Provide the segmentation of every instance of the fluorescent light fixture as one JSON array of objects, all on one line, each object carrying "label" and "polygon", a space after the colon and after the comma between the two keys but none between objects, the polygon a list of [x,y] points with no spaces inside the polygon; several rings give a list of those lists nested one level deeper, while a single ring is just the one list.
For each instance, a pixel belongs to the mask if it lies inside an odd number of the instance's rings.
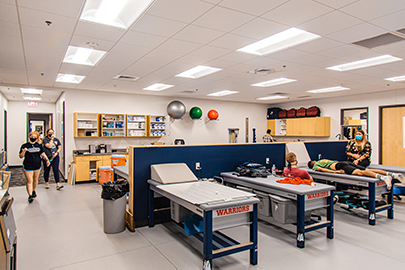
[{"label": "fluorescent light fixture", "polygon": [[23,99],[26,100],[39,101],[43,99],[41,97],[37,97],[23,96]]},{"label": "fluorescent light fixture", "polygon": [[217,97],[229,95],[239,93],[238,91],[224,90],[222,91],[221,91],[213,93],[208,94],[207,96],[215,96]]},{"label": "fluorescent light fixture", "polygon": [[271,95],[273,96],[269,96],[258,98],[255,99],[259,100],[268,100],[281,99],[288,98],[287,96],[275,95]]},{"label": "fluorescent light fixture", "polygon": [[383,79],[386,80],[396,82],[401,81],[405,81],[405,75],[401,76],[399,76],[395,77],[387,78]]},{"label": "fluorescent light fixture", "polygon": [[106,53],[105,51],[95,50],[91,48],[78,47],[74,46],[69,46],[64,58],[63,62],[68,63],[85,65],[94,66],[97,64]]},{"label": "fluorescent light fixture", "polygon": [[279,51],[320,38],[321,36],[312,33],[293,27],[286,30],[273,35],[246,46],[237,50],[238,51],[258,55],[264,55],[272,53]]},{"label": "fluorescent light fixture", "polygon": [[79,20],[83,20],[92,22],[126,29],[130,27],[149,7],[155,0],[87,0],[82,13]]},{"label": "fluorescent light fixture", "polygon": [[38,89],[26,88],[21,88],[21,91],[23,95],[26,94],[31,94],[42,95],[43,90]]},{"label": "fluorescent light fixture", "polygon": [[208,66],[199,65],[195,67],[174,76],[176,77],[193,78],[193,79],[202,77],[219,71],[223,69],[210,67]]},{"label": "fluorescent light fixture", "polygon": [[379,56],[361,60],[348,63],[334,66],[330,67],[327,67],[326,69],[338,71],[346,71],[351,70],[368,67],[384,64],[397,61],[403,60],[403,59],[389,55],[381,55],[383,56]]},{"label": "fluorescent light fixture", "polygon": [[143,88],[143,90],[156,91],[160,91],[165,90],[174,86],[174,85],[163,84],[159,83],[155,83],[155,84],[149,86],[145,88]]},{"label": "fluorescent light fixture", "polygon": [[77,75],[71,74],[63,74],[59,73],[57,76],[56,82],[70,83],[74,83],[77,84],[81,83],[84,78],[86,78],[86,76]]},{"label": "fluorescent light fixture", "polygon": [[281,78],[277,78],[279,79],[275,79],[258,83],[250,85],[252,86],[263,87],[267,87],[279,85],[292,82],[293,82],[297,81],[293,79]]},{"label": "fluorescent light fixture", "polygon": [[322,93],[338,91],[349,90],[351,89],[349,88],[344,87],[340,86],[336,86],[338,87],[322,88],[323,89],[309,90],[305,92],[314,93]]}]

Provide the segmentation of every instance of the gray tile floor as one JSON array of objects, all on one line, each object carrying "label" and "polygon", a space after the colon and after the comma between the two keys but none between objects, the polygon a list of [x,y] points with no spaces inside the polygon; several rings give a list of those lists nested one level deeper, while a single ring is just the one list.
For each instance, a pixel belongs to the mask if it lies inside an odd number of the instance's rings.
[{"label": "gray tile floor", "polygon": [[[202,264],[201,255],[202,245],[193,237],[186,237],[177,225],[170,223],[158,225],[151,229],[147,227],[139,228],[134,234],[128,231],[118,234],[104,234],[102,226],[102,201],[100,197],[101,188],[97,183],[66,186],[62,191],[56,191],[54,185],[47,191],[42,184],[37,188],[38,198],[32,204],[28,204],[25,187],[11,187],[10,192],[15,199],[13,208],[18,230],[18,269],[98,269],[201,269]],[[377,214],[377,226],[368,226],[365,212],[360,211],[350,214],[336,206],[335,223],[335,239],[331,240],[327,239],[324,230],[307,233],[306,248],[301,250],[295,247],[295,237],[293,232],[263,222],[259,222],[259,263],[256,267],[249,265],[247,252],[237,254],[214,260],[214,265],[216,269],[338,269],[405,269],[405,203],[395,203],[395,220],[388,220],[384,214]],[[241,241],[248,241],[248,227],[226,229],[227,234]]]}]

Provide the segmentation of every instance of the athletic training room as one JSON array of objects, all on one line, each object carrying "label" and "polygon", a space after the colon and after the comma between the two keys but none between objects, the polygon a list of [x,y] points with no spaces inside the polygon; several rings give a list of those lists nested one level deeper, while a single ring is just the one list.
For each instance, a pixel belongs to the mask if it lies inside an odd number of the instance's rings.
[{"label": "athletic training room", "polygon": [[405,269],[404,243],[405,235],[405,0],[58,0],[0,0],[0,269],[54,270],[87,269],[233,269]]}]

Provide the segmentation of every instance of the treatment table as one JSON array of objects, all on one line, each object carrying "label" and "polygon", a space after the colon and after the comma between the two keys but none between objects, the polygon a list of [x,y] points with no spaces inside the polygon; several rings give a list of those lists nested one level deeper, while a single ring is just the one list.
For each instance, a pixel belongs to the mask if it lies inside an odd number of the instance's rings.
[{"label": "treatment table", "polygon": [[[199,181],[185,163],[179,164],[165,164],[151,165],[151,178],[148,182],[149,186],[149,227],[154,227],[154,212],[159,210],[154,208],[154,203],[155,193],[167,198],[171,200],[171,211],[173,214],[173,208],[176,204],[192,214],[196,214],[203,218],[203,232],[193,235],[198,239],[203,242],[203,269],[211,269],[213,259],[243,251],[250,250],[250,263],[255,266],[258,262],[258,258],[257,254],[258,248],[258,226],[257,221],[258,217],[257,206],[259,200],[254,194],[224,186],[220,184],[206,181]],[[250,239],[248,243],[240,243],[217,230],[232,227],[241,226],[243,225],[249,225],[249,231]],[[182,224],[182,219],[177,221]]]},{"label": "treatment table", "polygon": [[126,166],[115,166],[113,167],[114,175],[114,181],[117,181],[118,177],[120,177],[126,180],[128,180],[128,165],[124,165]]},{"label": "treatment table", "polygon": [[[283,179],[286,177],[277,177],[270,175],[265,178],[255,178],[240,176],[238,176],[231,172],[220,173],[223,178],[224,184],[230,184],[245,187],[268,194],[272,194],[291,199],[297,203],[296,221],[297,232],[296,230],[297,242],[297,247],[301,248],[305,248],[305,233],[327,227],[327,238],[333,239],[334,233],[333,193],[335,187],[328,185],[316,183],[317,186],[284,184],[285,183],[277,183],[276,180]],[[322,222],[312,220],[309,222],[305,223],[305,211],[319,209],[322,208],[327,208],[327,220]],[[273,218],[262,215],[259,215],[259,218],[266,221],[269,221]]]},{"label": "treatment table", "polygon": [[[354,185],[368,190],[367,195],[369,203],[368,206],[368,219],[370,225],[376,225],[376,213],[384,211],[387,211],[387,218],[394,219],[394,214],[393,207],[394,209],[393,198],[393,188],[389,191],[387,191],[387,187],[385,182],[381,180],[374,178],[362,176],[352,175],[333,173],[329,173],[317,171],[307,168],[302,168],[307,170],[312,177],[316,180]],[[377,207],[375,205],[375,200],[377,195],[381,195],[386,193],[388,204]]]}]

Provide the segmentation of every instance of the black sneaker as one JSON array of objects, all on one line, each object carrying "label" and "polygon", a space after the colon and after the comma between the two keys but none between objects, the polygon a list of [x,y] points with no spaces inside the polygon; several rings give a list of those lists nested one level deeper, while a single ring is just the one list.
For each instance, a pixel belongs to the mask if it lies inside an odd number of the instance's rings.
[{"label": "black sneaker", "polygon": [[32,197],[34,198],[38,197],[37,196],[35,189],[32,193]]},{"label": "black sneaker", "polygon": [[29,195],[28,200],[29,203],[32,203],[34,201],[34,197],[31,195]]}]

